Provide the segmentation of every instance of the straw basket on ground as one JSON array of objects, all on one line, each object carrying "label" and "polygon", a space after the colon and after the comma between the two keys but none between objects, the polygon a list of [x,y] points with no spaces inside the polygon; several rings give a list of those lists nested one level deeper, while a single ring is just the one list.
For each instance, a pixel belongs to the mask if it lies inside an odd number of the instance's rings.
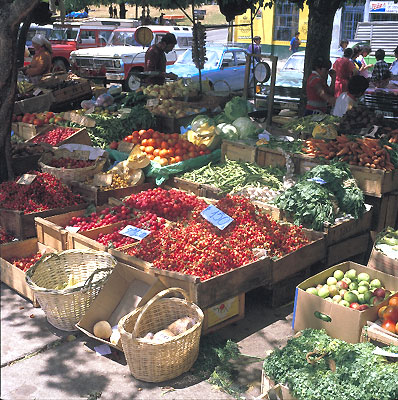
[{"label": "straw basket on ground", "polygon": [[116,264],[116,260],[108,253],[104,252],[87,250],[67,250],[62,252],[44,256],[26,272],[26,282],[33,291],[50,324],[61,330],[68,331],[78,330],[75,325],[83,316],[105,283]]},{"label": "straw basket on ground", "polygon": [[[144,306],[136,309],[121,319],[118,325],[123,349],[130,371],[135,378],[148,382],[160,382],[174,378],[189,370],[197,358],[199,350],[199,343],[204,315],[201,309],[193,303],[187,300],[187,295],[185,291],[179,288],[170,288],[159,293],[155,296]],[[156,342],[143,337],[149,332],[158,332],[166,328],[172,323],[183,317],[192,318],[195,322],[191,328],[163,342]],[[186,299],[164,297],[175,292],[181,293]]]}]

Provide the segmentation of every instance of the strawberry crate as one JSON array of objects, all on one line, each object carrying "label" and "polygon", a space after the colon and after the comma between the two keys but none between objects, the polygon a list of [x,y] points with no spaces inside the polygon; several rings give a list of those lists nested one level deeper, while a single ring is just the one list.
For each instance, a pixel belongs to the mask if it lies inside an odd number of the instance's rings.
[{"label": "strawberry crate", "polygon": [[[92,143],[87,131],[85,128],[69,128],[67,129],[71,129],[75,132],[70,136],[62,141],[57,143],[56,146],[60,146],[63,144],[71,143],[78,144],[82,144],[90,146],[92,145]],[[58,128],[60,127],[56,125],[48,125],[46,128],[37,135],[26,141],[28,142],[32,142],[34,143],[37,138],[51,130]]]}]

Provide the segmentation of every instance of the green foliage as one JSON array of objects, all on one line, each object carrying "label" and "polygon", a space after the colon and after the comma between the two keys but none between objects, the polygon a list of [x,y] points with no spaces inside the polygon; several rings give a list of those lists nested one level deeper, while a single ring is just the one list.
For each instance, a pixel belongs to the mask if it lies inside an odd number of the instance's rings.
[{"label": "green foliage", "polygon": [[[300,336],[290,339],[284,348],[275,350],[271,355],[266,358],[263,367],[266,374],[275,381],[288,386],[293,396],[300,400],[385,400],[398,398],[398,362],[389,362],[385,357],[372,354],[375,347],[372,343],[362,343],[352,344],[330,337],[322,330],[305,329]],[[307,354],[314,351],[323,357],[311,364],[306,359]],[[398,346],[390,346],[384,349],[394,353],[398,353]],[[329,366],[329,360],[334,360],[337,370],[332,371]]]}]

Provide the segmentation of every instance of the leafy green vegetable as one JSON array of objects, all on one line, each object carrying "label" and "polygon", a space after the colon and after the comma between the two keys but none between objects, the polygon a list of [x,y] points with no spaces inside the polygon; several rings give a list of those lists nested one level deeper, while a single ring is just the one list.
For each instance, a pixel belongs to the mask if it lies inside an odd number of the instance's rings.
[{"label": "leafy green vegetable", "polygon": [[236,120],[237,118],[242,117],[247,117],[248,115],[249,110],[248,101],[245,99],[241,97],[235,96],[230,101],[226,103],[224,110],[225,116],[229,120],[225,122],[231,122]]},{"label": "leafy green vegetable", "polygon": [[237,130],[239,134],[239,139],[246,139],[253,138],[257,139],[258,137],[258,133],[259,133],[264,130],[256,123],[254,122],[249,118],[247,117],[240,117],[235,120],[232,124]]},{"label": "leafy green vegetable", "polygon": [[294,133],[300,133],[302,132],[311,134],[314,128],[318,124],[322,126],[338,123],[341,118],[336,116],[326,115],[320,122],[315,119],[313,115],[303,117],[299,118],[295,118],[283,125],[284,129],[291,131]]},{"label": "leafy green vegetable", "polygon": [[[388,362],[386,358],[372,353],[376,346],[370,343],[363,343],[351,344],[328,336],[324,330],[305,329],[300,336],[290,339],[284,349],[278,349],[265,359],[263,367],[266,374],[275,381],[288,386],[293,396],[300,400],[387,400],[398,399],[398,362]],[[307,362],[307,354],[314,351],[322,357],[317,361]],[[398,354],[398,346],[390,346],[383,349]],[[329,360],[334,360],[336,367],[335,371],[330,370]]]}]

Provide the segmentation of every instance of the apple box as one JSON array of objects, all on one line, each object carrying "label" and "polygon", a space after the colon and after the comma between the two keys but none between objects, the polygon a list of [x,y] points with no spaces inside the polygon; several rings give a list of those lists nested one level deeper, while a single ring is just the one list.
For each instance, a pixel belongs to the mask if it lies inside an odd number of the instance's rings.
[{"label": "apple box", "polygon": [[389,290],[398,291],[398,278],[353,262],[349,261],[335,265],[307,279],[296,287],[292,327],[296,331],[308,328],[319,329],[325,329],[330,336],[352,343],[356,343],[360,342],[361,331],[368,321],[374,321],[378,318],[377,312],[380,307],[387,304],[387,300],[363,311],[356,310],[326,300],[314,294],[307,293],[306,289],[310,287],[315,287],[319,284],[324,284],[328,277],[332,276],[335,270],[341,270],[345,272],[351,269],[355,269],[358,274],[362,272],[368,273],[371,279],[379,279],[385,289]]}]

